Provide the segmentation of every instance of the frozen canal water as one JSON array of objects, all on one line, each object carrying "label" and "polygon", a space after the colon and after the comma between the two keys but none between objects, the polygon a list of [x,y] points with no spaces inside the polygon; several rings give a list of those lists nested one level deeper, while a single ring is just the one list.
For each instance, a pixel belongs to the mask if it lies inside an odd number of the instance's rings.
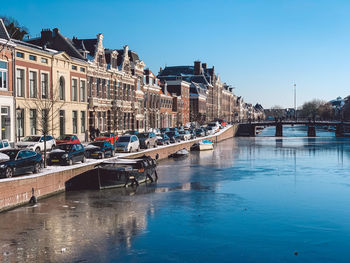
[{"label": "frozen canal water", "polygon": [[[0,262],[303,262],[350,262],[350,140],[331,137],[306,138],[305,127],[288,127],[284,129],[284,136],[297,136],[278,138],[263,136],[274,134],[274,128],[267,128],[258,138],[236,138],[219,143],[213,152],[192,153],[187,159],[161,161],[158,170],[160,179],[157,185],[143,186],[136,189],[114,189],[98,191],[67,192],[42,200],[34,207],[26,206],[0,214]],[[319,136],[332,136],[331,133],[317,131]]]}]

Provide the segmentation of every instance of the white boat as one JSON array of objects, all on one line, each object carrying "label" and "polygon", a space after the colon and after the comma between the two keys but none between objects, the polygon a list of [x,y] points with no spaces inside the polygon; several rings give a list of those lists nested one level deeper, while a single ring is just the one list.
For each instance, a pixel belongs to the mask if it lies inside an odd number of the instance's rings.
[{"label": "white boat", "polygon": [[194,151],[198,151],[213,150],[213,143],[211,141],[207,140],[203,140],[191,146],[191,150]]}]

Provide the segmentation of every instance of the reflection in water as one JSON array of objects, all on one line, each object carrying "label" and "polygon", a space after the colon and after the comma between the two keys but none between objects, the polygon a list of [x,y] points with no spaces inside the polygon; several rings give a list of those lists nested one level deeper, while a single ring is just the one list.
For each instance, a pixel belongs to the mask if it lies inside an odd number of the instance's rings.
[{"label": "reflection in water", "polygon": [[273,128],[264,129],[262,137],[250,138],[237,138],[220,143],[215,147],[215,151],[194,152],[181,161],[170,159],[161,162],[158,168],[160,178],[157,184],[124,189],[112,189],[100,191],[73,191],[42,200],[36,207],[27,206],[0,214],[0,262],[195,262],[349,262],[348,247],[350,240],[349,208],[350,146],[348,139],[331,137],[287,137],[303,129],[296,127],[285,127],[283,138],[263,137],[264,134],[275,133]]}]

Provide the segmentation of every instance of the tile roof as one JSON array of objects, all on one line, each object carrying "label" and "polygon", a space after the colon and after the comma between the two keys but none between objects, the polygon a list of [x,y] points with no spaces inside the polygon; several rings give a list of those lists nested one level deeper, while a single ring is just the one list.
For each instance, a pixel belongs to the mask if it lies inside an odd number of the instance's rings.
[{"label": "tile roof", "polygon": [[8,41],[10,40],[10,37],[4,24],[2,19],[0,19],[0,39],[4,39]]}]

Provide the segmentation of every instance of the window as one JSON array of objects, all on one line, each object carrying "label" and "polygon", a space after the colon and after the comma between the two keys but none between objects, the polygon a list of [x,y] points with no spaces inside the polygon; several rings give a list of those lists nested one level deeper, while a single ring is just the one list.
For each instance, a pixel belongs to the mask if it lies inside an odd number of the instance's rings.
[{"label": "window", "polygon": [[78,86],[77,88],[78,83],[77,79],[72,79],[72,99],[73,101],[77,101],[78,99]]},{"label": "window", "polygon": [[86,100],[86,89],[85,80],[81,80],[80,83],[80,100],[81,102],[85,102]]},{"label": "window", "polygon": [[36,59],[36,56],[32,55],[29,55],[29,59],[35,61],[36,61],[37,57]]},{"label": "window", "polygon": [[63,76],[61,76],[59,80],[59,99],[61,100],[65,100],[65,80]]},{"label": "window", "polygon": [[17,134],[19,137],[23,137],[24,135],[24,109],[21,109],[17,110],[16,108],[17,122]]},{"label": "window", "polygon": [[36,98],[37,96],[37,72],[31,71],[29,71],[29,92],[30,98]]},{"label": "window", "polygon": [[85,118],[85,111],[81,111],[81,133],[84,133],[86,131],[85,120],[86,116]]},{"label": "window", "polygon": [[92,97],[93,83],[93,77],[90,77],[89,80],[89,97]]},{"label": "window", "polygon": [[100,97],[105,98],[105,90],[106,80],[104,79],[102,79],[102,96]]},{"label": "window", "polygon": [[85,68],[81,67],[80,66],[80,71],[83,72],[85,72]]},{"label": "window", "polygon": [[7,68],[7,62],[0,61],[0,89],[6,90],[8,89],[7,80],[8,69]]},{"label": "window", "polygon": [[16,52],[16,57],[23,58],[24,58],[24,53],[20,52]]},{"label": "window", "polygon": [[30,133],[31,135],[35,135],[36,134],[37,126],[36,128],[37,118],[37,113],[36,109],[30,109]]},{"label": "window", "polygon": [[24,84],[25,86],[24,78],[24,73],[25,73],[23,69],[17,69],[16,72],[16,85],[17,87],[16,92],[18,97],[24,97]]},{"label": "window", "polygon": [[48,74],[46,73],[41,73],[41,98],[46,99],[48,98]]},{"label": "window", "polygon": [[47,64],[48,63],[48,59],[46,58],[41,58],[41,62]]},{"label": "window", "polygon": [[140,85],[140,78],[138,78],[137,83],[137,89],[139,92],[141,88]]},{"label": "window", "polygon": [[111,81],[107,80],[107,99],[110,99],[110,82]]},{"label": "window", "polygon": [[60,115],[59,121],[60,119],[59,123],[59,127],[60,135],[66,134],[65,133],[65,112],[64,110],[60,110],[60,112],[59,117]]},{"label": "window", "polygon": [[77,70],[77,66],[73,65],[72,66],[72,70]]},{"label": "window", "polygon": [[78,119],[78,115],[77,111],[73,111],[72,113],[73,113],[72,119],[73,123],[73,133],[77,133],[77,125],[78,127],[77,123]]},{"label": "window", "polygon": [[[4,106],[6,107],[1,107],[1,139],[10,139],[11,135],[11,122],[10,107],[8,107]],[[4,142],[4,144],[6,143],[8,142]]]},{"label": "window", "polygon": [[101,80],[98,78],[97,77],[96,89],[96,93],[97,91],[96,96],[96,97],[100,97],[100,84]]}]

